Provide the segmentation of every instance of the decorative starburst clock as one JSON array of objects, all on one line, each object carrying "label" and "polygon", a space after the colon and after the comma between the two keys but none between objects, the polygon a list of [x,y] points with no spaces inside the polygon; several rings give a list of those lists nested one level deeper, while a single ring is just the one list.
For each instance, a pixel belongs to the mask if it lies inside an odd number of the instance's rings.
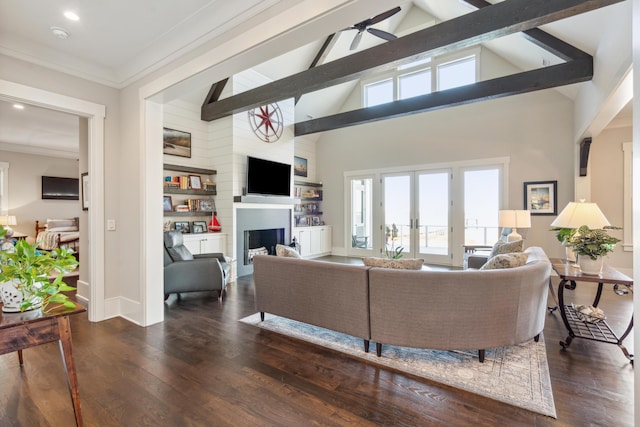
[{"label": "decorative starburst clock", "polygon": [[277,141],[282,135],[284,126],[282,113],[277,104],[271,103],[248,111],[250,125],[254,133],[263,141],[270,143]]}]

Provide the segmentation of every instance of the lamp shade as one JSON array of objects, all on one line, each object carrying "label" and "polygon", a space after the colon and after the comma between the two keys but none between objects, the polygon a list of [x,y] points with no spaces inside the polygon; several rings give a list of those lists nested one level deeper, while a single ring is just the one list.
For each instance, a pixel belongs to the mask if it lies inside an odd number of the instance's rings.
[{"label": "lamp shade", "polygon": [[518,228],[531,228],[531,222],[530,211],[526,210],[499,210],[499,227]]},{"label": "lamp shade", "polygon": [[551,224],[552,227],[568,228],[575,229],[585,226],[591,229],[600,229],[611,225],[596,203],[580,201],[581,202],[569,202],[568,204]]},{"label": "lamp shade", "polygon": [[17,225],[17,223],[16,216],[10,215],[0,215],[0,225],[5,226],[12,226]]}]

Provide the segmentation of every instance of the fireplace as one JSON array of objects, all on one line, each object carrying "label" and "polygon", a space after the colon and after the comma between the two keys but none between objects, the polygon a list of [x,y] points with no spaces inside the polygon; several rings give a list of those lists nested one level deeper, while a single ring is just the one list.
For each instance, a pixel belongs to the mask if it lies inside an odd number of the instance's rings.
[{"label": "fireplace", "polygon": [[268,254],[275,254],[275,245],[280,244],[288,244],[291,240],[292,208],[246,208],[236,208],[236,247],[237,273],[238,277],[254,273],[251,259],[258,253],[265,252],[259,248],[265,247]]},{"label": "fireplace", "polygon": [[251,230],[244,230],[244,265],[252,264],[253,256],[262,254],[271,255],[276,255],[276,244],[284,244],[285,228],[271,228],[273,229]]}]

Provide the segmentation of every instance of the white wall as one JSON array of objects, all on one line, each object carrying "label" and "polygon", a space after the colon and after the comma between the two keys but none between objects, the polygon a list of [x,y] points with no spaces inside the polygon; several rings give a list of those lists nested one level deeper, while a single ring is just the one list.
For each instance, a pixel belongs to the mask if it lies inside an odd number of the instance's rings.
[{"label": "white wall", "polygon": [[[632,127],[624,127],[620,128],[607,129],[592,140],[589,158],[588,174],[591,180],[591,201],[596,202],[612,225],[620,227],[624,226],[623,207],[623,156],[622,143],[632,142]],[[606,262],[619,268],[625,269],[625,272],[630,273],[633,266],[632,252],[624,252],[620,243],[609,256]],[[610,234],[622,240],[623,230],[611,230]]]},{"label": "white wall", "polygon": [[79,178],[78,160],[3,151],[0,151],[0,161],[8,162],[10,166],[9,171],[9,214],[17,217],[18,225],[11,227],[15,230],[30,236],[35,236],[35,221],[45,222],[47,218],[68,218],[79,217],[81,213],[80,200],[42,200],[41,195],[41,176],[48,176],[75,178]]},{"label": "white wall", "polygon": [[[324,181],[324,197],[323,206],[325,223],[333,225],[333,247],[344,247],[344,204],[343,173],[347,171],[417,165],[498,157],[511,157],[507,208],[523,209],[523,182],[558,180],[558,209],[563,208],[573,195],[573,178],[572,102],[555,91],[548,90],[539,92],[482,102],[327,132],[320,139],[317,144],[318,179]],[[527,235],[527,245],[542,246],[550,256],[562,256],[562,249],[549,229],[553,216],[533,216],[532,228]]]}]

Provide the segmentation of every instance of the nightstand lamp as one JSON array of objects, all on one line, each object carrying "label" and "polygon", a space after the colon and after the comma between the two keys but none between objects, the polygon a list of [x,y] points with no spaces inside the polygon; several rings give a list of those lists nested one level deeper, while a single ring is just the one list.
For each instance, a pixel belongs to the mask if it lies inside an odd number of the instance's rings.
[{"label": "nightstand lamp", "polygon": [[13,226],[17,225],[17,223],[16,216],[10,215],[0,215],[0,225],[2,225],[6,231],[6,237],[10,237],[12,236],[14,232],[12,228],[9,226]]},{"label": "nightstand lamp", "polygon": [[520,240],[522,240],[522,236],[517,231],[518,228],[531,228],[531,222],[530,211],[526,210],[499,210],[499,226],[505,228],[503,227],[511,228],[512,232],[506,237],[509,242]]}]

